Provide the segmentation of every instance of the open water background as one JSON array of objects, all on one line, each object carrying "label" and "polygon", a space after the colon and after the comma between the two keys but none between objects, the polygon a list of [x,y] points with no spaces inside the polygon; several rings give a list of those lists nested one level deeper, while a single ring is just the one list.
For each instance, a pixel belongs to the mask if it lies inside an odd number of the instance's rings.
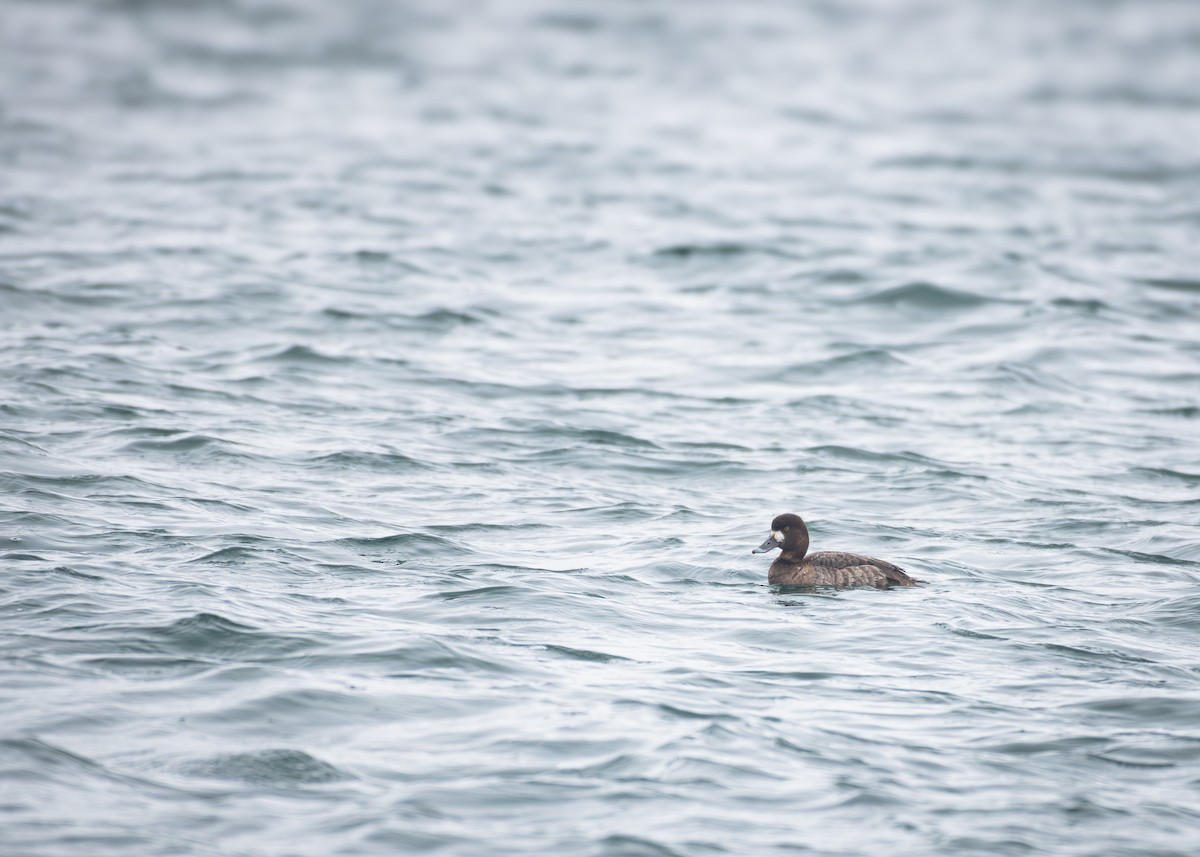
[{"label": "open water background", "polygon": [[[7,857],[85,855],[1196,855],[1200,824],[1200,3],[1183,2],[500,2],[108,2],[4,0],[0,7],[0,849]],[[817,547],[876,553],[931,582],[919,590],[794,593],[766,587],[767,558],[749,555],[780,511],[806,515]]]}]

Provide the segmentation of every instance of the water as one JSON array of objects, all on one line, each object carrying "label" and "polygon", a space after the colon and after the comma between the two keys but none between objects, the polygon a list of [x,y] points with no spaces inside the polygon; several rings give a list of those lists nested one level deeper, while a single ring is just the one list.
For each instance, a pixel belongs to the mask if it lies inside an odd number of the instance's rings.
[{"label": "water", "polygon": [[[584,2],[4,2],[0,15],[0,850],[6,855],[1193,855],[1200,838],[1200,405],[1200,6],[1192,2],[620,3]],[[931,582],[917,591],[784,592],[766,586],[767,558],[749,554],[784,510],[808,518],[816,547],[875,553]]]}]

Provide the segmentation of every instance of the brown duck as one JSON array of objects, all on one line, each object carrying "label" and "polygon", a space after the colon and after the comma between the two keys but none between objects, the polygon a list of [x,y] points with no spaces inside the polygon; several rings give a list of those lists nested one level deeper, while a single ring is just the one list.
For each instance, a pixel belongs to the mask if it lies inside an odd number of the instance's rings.
[{"label": "brown duck", "polygon": [[789,586],[827,586],[839,588],[850,588],[871,586],[882,589],[898,586],[913,586],[924,581],[916,580],[894,564],[874,558],[846,552],[824,551],[809,554],[809,533],[803,520],[796,514],[781,514],[772,521],[770,537],[751,553],[765,553],[775,548],[781,548],[782,552],[771,565],[768,579],[770,584]]}]

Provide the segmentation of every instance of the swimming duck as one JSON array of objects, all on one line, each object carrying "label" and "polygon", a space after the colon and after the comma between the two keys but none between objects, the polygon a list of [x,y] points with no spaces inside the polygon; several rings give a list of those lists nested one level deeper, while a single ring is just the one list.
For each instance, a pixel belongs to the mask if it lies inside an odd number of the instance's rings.
[{"label": "swimming duck", "polygon": [[768,583],[787,586],[830,586],[838,588],[849,588],[871,586],[882,589],[898,586],[913,586],[924,581],[916,580],[894,564],[874,558],[846,552],[824,551],[808,554],[810,540],[808,530],[802,518],[794,514],[781,514],[772,521],[770,537],[751,553],[765,553],[775,548],[781,548],[782,552],[770,566]]}]

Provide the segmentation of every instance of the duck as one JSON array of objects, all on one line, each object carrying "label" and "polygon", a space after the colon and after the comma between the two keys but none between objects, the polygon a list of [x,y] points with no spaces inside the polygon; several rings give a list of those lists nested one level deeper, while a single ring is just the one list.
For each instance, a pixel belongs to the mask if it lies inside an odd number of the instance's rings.
[{"label": "duck", "polygon": [[899,567],[889,562],[858,554],[836,551],[823,551],[808,553],[810,542],[807,526],[799,515],[788,513],[776,516],[771,523],[771,534],[758,548],[751,550],[753,554],[766,553],[778,547],[782,552],[770,565],[768,581],[772,585],[813,587],[825,586],[843,589],[866,587],[885,589],[901,586],[914,586],[925,582],[914,578]]}]

